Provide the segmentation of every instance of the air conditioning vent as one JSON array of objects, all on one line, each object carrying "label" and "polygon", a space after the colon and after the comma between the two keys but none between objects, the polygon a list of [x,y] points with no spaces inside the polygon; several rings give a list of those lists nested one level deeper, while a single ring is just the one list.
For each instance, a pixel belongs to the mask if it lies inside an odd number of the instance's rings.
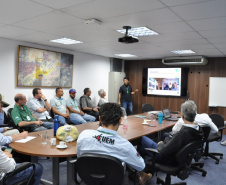
[{"label": "air conditioning vent", "polygon": [[162,58],[162,63],[166,65],[206,65],[208,62],[209,61],[205,58],[201,56],[192,56],[190,57],[170,57],[163,59]]}]

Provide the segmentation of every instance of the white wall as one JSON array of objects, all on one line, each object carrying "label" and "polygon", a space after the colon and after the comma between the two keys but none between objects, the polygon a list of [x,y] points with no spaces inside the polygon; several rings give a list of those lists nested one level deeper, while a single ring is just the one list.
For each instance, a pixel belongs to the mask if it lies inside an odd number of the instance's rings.
[{"label": "white wall", "polygon": [[[27,88],[21,87],[16,87],[17,59],[17,49],[18,45],[21,45],[33,47],[72,54],[74,55],[73,76],[73,83],[72,87],[77,90],[77,99],[83,94],[83,89],[86,87],[90,87],[92,92],[91,97],[95,102],[97,104],[99,100],[98,90],[102,88],[108,91],[108,74],[110,71],[110,59],[108,58],[94,55],[77,52],[56,48],[44,46],[23,42],[0,38],[0,93],[4,96],[4,100],[11,105],[7,109],[14,106],[14,96],[18,93],[22,93],[26,96],[28,100],[33,97],[32,92],[32,87]],[[55,94],[55,88],[42,88],[42,91],[49,101]],[[69,89],[64,88],[64,96],[65,100],[69,96],[68,91]]]}]

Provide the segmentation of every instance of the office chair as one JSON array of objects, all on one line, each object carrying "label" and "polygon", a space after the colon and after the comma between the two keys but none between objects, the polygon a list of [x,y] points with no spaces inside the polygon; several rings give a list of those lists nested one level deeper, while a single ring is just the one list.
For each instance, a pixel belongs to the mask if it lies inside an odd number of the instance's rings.
[{"label": "office chair", "polygon": [[224,126],[224,117],[222,115],[218,114],[212,114],[208,116],[213,120],[211,121],[217,126],[220,133],[220,135],[217,133],[209,136],[206,142],[205,151],[204,156],[209,157],[210,157],[216,160],[215,164],[219,164],[219,158],[215,157],[219,155],[221,160],[223,157],[223,153],[209,153],[209,143],[215,141],[221,141],[222,139]]},{"label": "office chair", "polygon": [[154,107],[150,104],[146,103],[142,105],[142,113],[149,112],[150,111],[154,111]]},{"label": "office chair", "polygon": [[78,183],[77,178],[77,173],[84,182],[88,185],[120,185],[123,183],[124,175],[124,166],[123,166],[121,161],[113,157],[108,155],[96,154],[83,154],[75,161],[72,163],[76,162],[75,165],[75,182]]},{"label": "office chair", "polygon": [[26,131],[31,132],[31,127],[35,125],[36,124],[29,125],[22,127],[16,126],[12,118],[11,111],[12,113],[13,108],[9,108],[7,112],[8,122],[9,127],[13,127],[14,129],[18,129],[20,133],[21,132]]},{"label": "office chair", "polygon": [[[158,163],[154,160],[156,160],[156,154],[159,153],[157,149],[145,148],[148,151],[153,152],[153,158],[150,160],[146,162],[147,169],[150,168],[150,170],[152,173],[160,171],[166,173],[166,176],[165,181],[157,177],[157,184],[162,183],[160,184],[167,185],[171,185],[171,175],[176,176],[182,180],[183,180],[187,179],[189,175],[189,171],[192,159],[194,156],[198,148],[201,146],[202,142],[201,140],[196,140],[198,141],[194,141],[184,146],[178,151],[175,154],[175,159],[177,163],[178,164],[166,164]],[[182,185],[186,185],[186,182],[182,182],[180,183],[176,183]]]},{"label": "office chair", "polygon": [[206,170],[202,169],[204,165],[204,163],[198,162],[197,161],[203,156],[204,152],[204,145],[206,142],[208,138],[210,131],[210,127],[208,126],[203,126],[201,127],[204,134],[201,147],[197,150],[196,155],[194,157],[195,163],[192,163],[191,166],[192,169],[197,171],[202,172],[202,176],[206,176],[207,172]]},{"label": "office chair", "polygon": [[32,163],[28,162],[24,162],[19,165],[17,165],[15,169],[11,172],[6,174],[3,178],[0,183],[2,185],[7,185],[7,181],[9,178],[13,178],[13,176],[28,168],[32,167],[33,169],[33,170],[29,177],[25,179],[19,181],[14,184],[15,185],[33,185],[35,181],[33,177],[34,177],[35,169],[35,165]]}]

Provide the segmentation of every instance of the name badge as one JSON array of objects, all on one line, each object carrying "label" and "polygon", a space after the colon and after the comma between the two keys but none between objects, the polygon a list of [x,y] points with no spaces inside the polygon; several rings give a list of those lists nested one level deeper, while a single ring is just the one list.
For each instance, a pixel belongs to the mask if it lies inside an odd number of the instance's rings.
[{"label": "name badge", "polygon": [[30,121],[31,119],[27,114],[27,120]]}]

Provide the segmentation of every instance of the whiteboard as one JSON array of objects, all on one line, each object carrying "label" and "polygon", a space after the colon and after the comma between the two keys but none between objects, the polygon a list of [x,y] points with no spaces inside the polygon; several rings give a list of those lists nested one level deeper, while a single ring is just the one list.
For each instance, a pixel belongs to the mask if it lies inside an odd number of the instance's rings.
[{"label": "whiteboard", "polygon": [[212,107],[218,107],[216,106],[222,107],[226,107],[226,77],[210,77],[209,80],[209,106]]}]

